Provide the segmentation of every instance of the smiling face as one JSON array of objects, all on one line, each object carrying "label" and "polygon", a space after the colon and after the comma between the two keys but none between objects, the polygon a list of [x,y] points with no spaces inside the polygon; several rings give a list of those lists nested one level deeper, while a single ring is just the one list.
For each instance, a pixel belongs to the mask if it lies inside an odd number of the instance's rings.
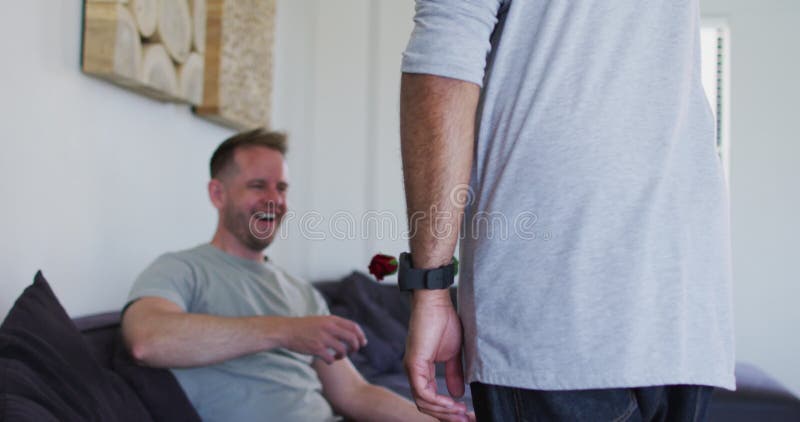
[{"label": "smiling face", "polygon": [[219,212],[218,235],[225,239],[229,247],[259,253],[269,245],[277,234],[277,230],[287,210],[286,197],[288,186],[288,167],[282,154],[276,150],[259,146],[248,146],[235,149],[232,165],[209,183],[209,190],[212,201]]}]

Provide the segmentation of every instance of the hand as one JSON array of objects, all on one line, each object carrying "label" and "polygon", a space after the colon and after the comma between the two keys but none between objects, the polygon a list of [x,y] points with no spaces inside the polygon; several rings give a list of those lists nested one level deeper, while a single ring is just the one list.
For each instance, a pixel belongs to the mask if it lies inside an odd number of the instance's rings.
[{"label": "hand", "polygon": [[290,350],[300,353],[315,356],[330,364],[337,360],[344,358],[348,353],[353,352],[366,345],[367,341],[365,335],[357,323],[335,316],[313,316],[311,317],[303,317],[285,318],[284,340],[281,345]]},{"label": "hand", "polygon": [[435,362],[445,362],[445,375],[449,392],[454,397],[461,397],[464,393],[464,380],[461,361],[462,327],[449,296],[449,292],[445,291],[415,291],[412,303],[412,308],[404,363],[408,375],[413,397],[420,411],[441,420],[464,421],[470,420],[465,405],[446,396],[437,394]]}]

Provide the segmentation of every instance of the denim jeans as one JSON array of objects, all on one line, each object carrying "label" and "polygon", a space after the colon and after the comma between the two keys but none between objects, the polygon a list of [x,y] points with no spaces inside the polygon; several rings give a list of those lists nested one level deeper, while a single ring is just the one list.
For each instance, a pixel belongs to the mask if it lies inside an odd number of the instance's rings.
[{"label": "denim jeans", "polygon": [[684,385],[612,389],[554,391],[528,390],[524,389],[491,385],[474,382],[470,385],[477,422],[536,421],[590,421],[594,422],[651,421],[705,421],[708,405],[714,388],[706,386]]}]

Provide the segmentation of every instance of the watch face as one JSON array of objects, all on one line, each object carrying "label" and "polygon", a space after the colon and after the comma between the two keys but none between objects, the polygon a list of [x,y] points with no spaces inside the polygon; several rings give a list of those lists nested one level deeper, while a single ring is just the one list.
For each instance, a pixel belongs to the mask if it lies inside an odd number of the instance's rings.
[{"label": "watch face", "polygon": [[406,252],[400,254],[400,257],[399,262],[400,266],[404,266],[411,269],[410,254]]}]

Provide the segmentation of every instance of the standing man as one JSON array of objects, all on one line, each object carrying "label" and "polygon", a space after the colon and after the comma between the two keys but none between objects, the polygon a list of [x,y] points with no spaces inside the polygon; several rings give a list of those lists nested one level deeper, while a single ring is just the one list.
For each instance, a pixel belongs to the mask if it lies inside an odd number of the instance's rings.
[{"label": "standing man", "polygon": [[[401,132],[406,195],[412,235],[408,265],[418,273],[435,272],[437,281],[445,280],[462,223],[459,316],[449,302],[446,291],[400,279],[401,286],[414,289],[406,365],[416,402],[423,411],[440,418],[463,419],[463,408],[434,387],[433,362],[446,362],[449,392],[460,397],[466,380],[470,385],[479,421],[542,418],[546,420],[702,420],[713,387],[734,388],[728,200],[722,171],[714,143],[714,120],[701,85],[699,38],[700,17],[698,0],[563,0],[417,0],[414,30],[402,61]],[[485,216],[501,216],[506,237],[494,225],[476,224]],[[465,201],[454,193],[469,183],[470,193]],[[462,323],[464,367],[462,374]]]}]

